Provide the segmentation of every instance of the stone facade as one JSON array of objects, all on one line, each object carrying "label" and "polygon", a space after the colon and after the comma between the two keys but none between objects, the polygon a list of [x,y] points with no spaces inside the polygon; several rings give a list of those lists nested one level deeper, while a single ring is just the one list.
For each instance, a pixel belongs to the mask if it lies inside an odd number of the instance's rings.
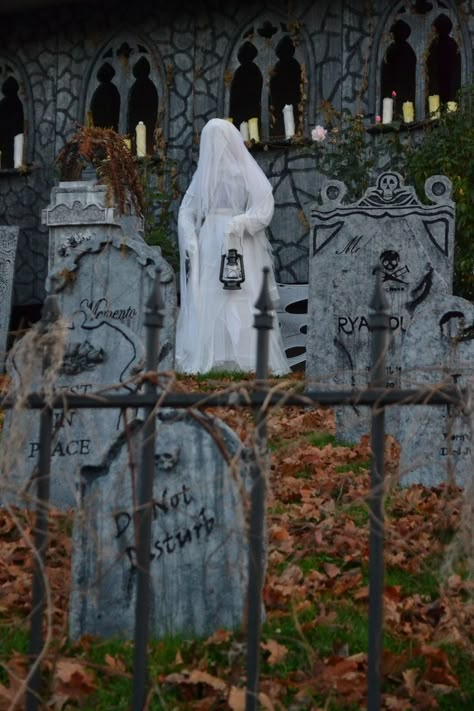
[{"label": "stone facade", "polygon": [[[21,225],[13,304],[20,305],[42,302],[48,257],[47,227],[41,224],[41,211],[49,202],[51,189],[55,182],[54,158],[77,124],[84,124],[98,83],[97,74],[104,62],[110,65],[123,100],[133,83],[132,69],[139,58],[145,58],[158,96],[158,121],[161,145],[166,145],[167,157],[176,166],[180,193],[187,187],[197,155],[197,134],[210,117],[228,115],[232,77],[238,67],[237,54],[242,43],[250,38],[259,51],[258,62],[263,76],[262,124],[268,115],[268,82],[277,44],[285,34],[292,38],[301,72],[301,112],[303,136],[309,139],[311,127],[325,121],[320,111],[322,101],[329,101],[336,109],[362,113],[372,122],[380,102],[380,62],[389,41],[389,28],[400,14],[413,26],[412,41],[420,58],[426,46],[417,45],[436,13],[447,13],[453,21],[453,32],[461,51],[462,82],[469,82],[472,70],[472,39],[474,35],[474,0],[433,0],[429,14],[415,13],[414,4],[381,0],[265,1],[256,6],[250,2],[203,0],[172,5],[145,1],[132,6],[124,2],[73,5],[3,14],[0,29],[0,79],[13,74],[18,82],[26,122],[24,158],[28,171],[0,170],[0,214],[4,223]],[[276,210],[269,234],[275,251],[277,280],[285,284],[308,282],[309,223],[307,210],[322,186],[316,157],[298,147],[275,143],[254,154],[275,187]],[[122,106],[120,130],[126,130],[126,117]],[[417,80],[421,91],[421,62]]]}]

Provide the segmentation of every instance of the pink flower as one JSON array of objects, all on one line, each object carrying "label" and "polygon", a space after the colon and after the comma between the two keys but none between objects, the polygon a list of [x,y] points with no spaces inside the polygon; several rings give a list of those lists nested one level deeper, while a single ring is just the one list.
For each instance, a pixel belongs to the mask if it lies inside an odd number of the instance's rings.
[{"label": "pink flower", "polygon": [[375,118],[376,123],[381,123],[381,117],[380,115],[376,115]]},{"label": "pink flower", "polygon": [[392,98],[396,98],[397,94],[395,90],[393,90],[391,94],[392,96]]},{"label": "pink flower", "polygon": [[321,142],[325,140],[327,134],[327,130],[323,127],[319,125],[318,125],[312,130],[311,135],[313,141]]}]

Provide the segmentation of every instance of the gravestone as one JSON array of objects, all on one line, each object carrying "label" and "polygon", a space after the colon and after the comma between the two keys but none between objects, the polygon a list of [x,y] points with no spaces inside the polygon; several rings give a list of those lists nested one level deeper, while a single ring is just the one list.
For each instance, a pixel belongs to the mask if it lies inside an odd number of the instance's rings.
[{"label": "gravestone", "polygon": [[0,372],[3,372],[7,345],[7,340],[10,317],[12,292],[19,227],[13,226],[0,226]]},{"label": "gravestone", "polygon": [[[464,387],[471,382],[474,375],[474,304],[456,296],[440,296],[433,303],[420,309],[413,319],[404,339],[402,353],[402,387],[413,387],[444,382]],[[422,484],[428,486],[436,486],[450,481],[464,487],[473,479],[473,454],[470,414],[461,412],[453,406],[431,406],[404,407],[401,414],[400,437],[401,450],[399,475],[401,485]]]},{"label": "gravestone", "polygon": [[144,338],[143,318],[145,305],[151,291],[157,267],[161,270],[160,282],[164,304],[164,325],[160,335],[159,370],[171,370],[174,366],[176,303],[175,275],[171,267],[162,257],[160,248],[147,245],[143,239],[143,218],[134,214],[129,205],[127,215],[121,215],[116,207],[109,205],[106,187],[93,181],[60,182],[51,192],[51,203],[43,212],[43,223],[49,227],[49,269],[47,281],[47,291],[58,295],[60,309],[65,319],[84,306],[93,312],[118,321],[134,331],[140,338]]},{"label": "gravestone", "polygon": [[[153,637],[178,634],[207,635],[220,627],[233,628],[241,625],[245,602],[248,556],[239,464],[240,440],[222,421],[202,414],[164,409],[157,416],[150,573],[152,596],[150,618],[150,632]],[[129,438],[130,450],[124,437],[119,438],[107,455],[101,468],[83,470],[84,482],[81,510],[76,517],[73,538],[72,587],[70,613],[70,631],[73,638],[88,634],[109,637],[131,638],[133,634],[136,591],[136,543],[134,521],[136,494],[134,487],[140,471],[138,461],[140,431],[138,427]]]},{"label": "gravestone", "polygon": [[127,215],[120,215],[119,210],[108,202],[106,186],[99,184],[94,180],[88,181],[64,181],[51,190],[51,202],[42,212],[42,223],[49,228],[48,274],[53,270],[57,260],[66,254],[70,249],[86,243],[92,238],[100,235],[109,238],[116,236],[131,239],[143,236],[143,218],[134,215],[130,207]]},{"label": "gravestone", "polygon": [[[412,319],[421,306],[432,303],[440,294],[451,292],[453,270],[454,204],[451,199],[451,184],[448,178],[434,175],[425,182],[425,193],[433,204],[427,205],[421,203],[412,187],[406,186],[399,173],[383,173],[361,199],[352,204],[343,204],[346,187],[339,181],[328,181],[321,192],[322,204],[312,208],[312,225],[309,293],[309,322],[307,346],[307,380],[312,387],[366,387],[370,368],[370,352],[369,303],[373,293],[376,269],[382,269],[382,284],[389,306],[390,343],[387,354],[387,387],[399,387],[401,372],[401,349],[404,336]],[[369,409],[356,407],[336,408],[337,435],[341,439],[353,442],[370,429]],[[387,417],[387,430],[396,437],[399,417],[395,410]]]},{"label": "gravestone", "polygon": [[71,318],[78,310],[87,309],[97,318],[108,318],[133,330],[141,340],[145,340],[144,315],[145,307],[152,290],[157,269],[161,270],[160,278],[161,290],[164,303],[164,323],[159,335],[159,354],[157,369],[170,371],[174,366],[176,307],[175,273],[161,255],[159,248],[149,246],[140,238],[125,240],[119,235],[96,234],[79,243],[72,244],[66,240],[55,248],[60,257],[55,259],[55,269],[48,275],[47,288],[50,293],[56,294],[61,312],[65,319]]},{"label": "gravestone", "polygon": [[[58,364],[54,379],[53,393],[67,391],[78,394],[98,395],[113,384],[113,393],[127,393],[135,390],[137,386],[130,381],[144,366],[144,352],[142,343],[132,331],[118,321],[95,314],[84,308],[76,312],[69,322],[63,322],[63,334],[59,323],[55,340],[65,339],[64,346],[57,354]],[[63,508],[76,505],[78,500],[80,467],[100,463],[106,451],[123,428],[123,417],[118,410],[82,409],[66,411],[63,419],[59,410],[54,412],[54,431],[51,460],[51,502],[55,507]],[[1,485],[0,498],[24,506],[31,506],[37,488],[27,488],[38,462],[40,412],[20,408],[7,413],[2,434],[3,462],[4,475]],[[43,391],[43,384],[41,351],[43,342],[37,328],[20,340],[12,350],[6,368],[12,380],[12,393],[20,397],[26,393]],[[26,496],[19,494],[27,486]]]}]

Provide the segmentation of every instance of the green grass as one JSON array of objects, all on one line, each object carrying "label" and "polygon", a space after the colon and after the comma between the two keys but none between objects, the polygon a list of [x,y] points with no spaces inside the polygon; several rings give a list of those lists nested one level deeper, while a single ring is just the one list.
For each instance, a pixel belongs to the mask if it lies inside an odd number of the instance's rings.
[{"label": "green grass", "polygon": [[430,564],[426,564],[422,567],[426,569],[418,574],[413,574],[399,568],[387,568],[385,572],[385,585],[392,586],[400,586],[402,593],[410,595],[418,593],[419,595],[427,597],[431,600],[438,598],[440,593],[439,586],[439,580],[435,573],[433,572],[436,568]]},{"label": "green grass", "polygon": [[353,444],[341,441],[338,441],[334,435],[327,432],[317,432],[315,433],[308,433],[304,435],[304,438],[313,446],[320,448],[330,445],[337,447],[343,447],[352,448]]},{"label": "green grass", "polygon": [[6,683],[8,678],[7,673],[3,666],[15,651],[23,654],[27,654],[29,643],[29,630],[26,623],[18,623],[13,626],[11,622],[7,623],[0,620],[0,683]]},{"label": "green grass", "polygon": [[332,563],[342,568],[344,564],[342,560],[323,553],[320,553],[307,556],[299,561],[298,564],[304,574],[306,574],[312,570],[324,570],[324,563]]},{"label": "green grass", "polygon": [[350,504],[342,507],[342,512],[350,518],[358,527],[362,527],[368,524],[370,518],[370,514],[368,505],[358,504]]},{"label": "green grass", "polygon": [[213,369],[205,373],[200,373],[195,375],[195,380],[199,383],[210,380],[229,380],[234,381],[249,380],[253,378],[247,371],[232,371],[217,369]]}]

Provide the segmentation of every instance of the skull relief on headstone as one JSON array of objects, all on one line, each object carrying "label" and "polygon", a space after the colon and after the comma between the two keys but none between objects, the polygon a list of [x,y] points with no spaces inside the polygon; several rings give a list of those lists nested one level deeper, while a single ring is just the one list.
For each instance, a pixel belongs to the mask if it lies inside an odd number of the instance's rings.
[{"label": "skull relief on headstone", "polygon": [[[454,208],[451,198],[451,182],[443,176],[434,176],[426,181],[425,190],[433,205],[421,204],[412,187],[406,186],[398,173],[390,172],[380,175],[375,186],[369,188],[361,199],[351,204],[342,203],[347,187],[338,181],[328,181],[321,192],[322,204],[312,208],[312,226],[309,295],[309,322],[307,348],[307,378],[310,384],[325,387],[359,388],[367,386],[370,370],[370,348],[369,303],[373,294],[376,270],[382,269],[382,286],[389,305],[390,343],[387,354],[386,387],[399,387],[402,367],[401,348],[407,328],[420,307],[433,302],[438,294],[450,293],[453,273]],[[368,409],[356,406],[351,408],[336,407],[337,435],[342,440],[355,441],[370,429]],[[397,436],[399,412],[392,410],[388,418],[388,431]]]},{"label": "skull relief on headstone", "polygon": [[[245,605],[248,557],[244,499],[245,476],[241,477],[241,444],[235,434],[221,421],[203,414],[162,409],[157,416],[150,569],[152,594],[150,628],[153,637],[177,634],[207,635],[222,627],[235,628],[241,624]],[[105,637],[116,636],[128,638],[133,636],[136,589],[136,539],[134,523],[137,478],[140,471],[140,423],[133,423],[127,436],[121,436],[110,449],[101,466],[83,470],[84,481],[81,509],[75,521],[73,556],[73,581],[70,618],[71,634],[74,639],[88,633]]]}]

